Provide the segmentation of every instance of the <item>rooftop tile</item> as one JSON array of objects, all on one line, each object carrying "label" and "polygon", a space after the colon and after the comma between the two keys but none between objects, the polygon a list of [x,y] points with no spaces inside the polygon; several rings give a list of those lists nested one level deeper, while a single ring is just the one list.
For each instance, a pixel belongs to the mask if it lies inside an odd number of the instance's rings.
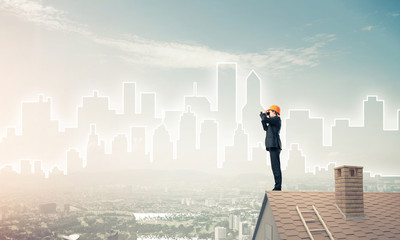
[{"label": "rooftop tile", "polygon": [[[370,239],[395,239],[400,233],[400,193],[378,193],[364,192],[364,210],[365,216],[362,218],[346,219],[340,212],[335,204],[335,192],[315,192],[299,191],[295,192],[285,191],[267,191],[266,194],[271,205],[274,216],[280,235],[282,239],[310,239],[297,211],[296,206],[300,207],[300,211],[312,211],[312,204],[316,207],[320,215],[335,239],[361,239],[365,238]],[[310,228],[322,228],[318,220],[317,222],[308,224]],[[305,219],[315,218],[315,215],[311,213],[302,213]],[[326,232],[315,234],[316,239],[325,239],[323,235]]]}]

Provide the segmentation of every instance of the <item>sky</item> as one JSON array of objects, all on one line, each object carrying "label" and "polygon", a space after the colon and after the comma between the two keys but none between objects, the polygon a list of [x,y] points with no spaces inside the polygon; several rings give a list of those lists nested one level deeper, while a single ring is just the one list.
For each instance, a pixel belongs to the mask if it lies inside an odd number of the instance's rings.
[{"label": "sky", "polygon": [[81,97],[92,94],[93,90],[99,90],[100,95],[110,96],[110,107],[122,114],[122,82],[136,81],[138,91],[153,91],[157,93],[157,116],[164,109],[174,109],[183,107],[183,96],[192,93],[193,82],[198,82],[198,93],[208,97],[216,110],[216,63],[221,62],[237,62],[238,79],[237,86],[238,107],[237,121],[241,119],[241,109],[245,103],[245,79],[252,69],[261,78],[262,104],[266,108],[274,103],[282,108],[282,116],[288,115],[288,109],[311,109],[311,116],[325,118],[325,130],[329,128],[335,118],[350,118],[352,124],[362,124],[362,104],[367,95],[376,95],[385,102],[385,129],[397,129],[397,111],[400,107],[400,67],[400,1],[394,1],[208,1],[71,1],[67,0],[37,1],[12,1],[0,0],[0,113],[0,136],[4,136],[7,126],[19,126],[21,117],[21,101],[37,100],[40,92],[52,97],[53,119],[60,119],[61,128],[75,126],[77,106],[81,104]]}]

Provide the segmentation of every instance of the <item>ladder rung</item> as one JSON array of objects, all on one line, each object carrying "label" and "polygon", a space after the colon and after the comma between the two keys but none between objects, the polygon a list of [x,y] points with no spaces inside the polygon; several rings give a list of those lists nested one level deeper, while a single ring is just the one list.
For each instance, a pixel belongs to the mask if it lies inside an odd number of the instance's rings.
[{"label": "ladder rung", "polygon": [[314,232],[315,231],[326,231],[326,229],[311,229],[309,230]]},{"label": "ladder rung", "polygon": [[[318,211],[314,205],[312,205],[314,211],[300,211],[299,207],[297,206],[296,205],[296,209],[305,228],[311,240],[315,240],[314,239],[311,232],[326,232],[331,240],[335,240],[334,239],[332,235],[328,229],[325,223],[319,214]],[[304,213],[313,213],[317,216],[319,221],[323,226],[325,228],[321,229],[309,229],[308,225],[307,227],[307,222],[315,222],[318,220],[316,219],[312,219],[312,218],[305,220],[302,214]]]},{"label": "ladder rung", "polygon": [[324,228],[324,229],[328,235],[330,239],[330,240],[334,240],[334,239],[332,235],[328,229],[325,223],[320,215],[318,211],[314,205],[312,205],[313,209],[315,212],[317,216],[322,224]]},{"label": "ladder rung", "polygon": [[308,219],[304,221],[308,222],[316,222],[318,220],[316,219]]}]

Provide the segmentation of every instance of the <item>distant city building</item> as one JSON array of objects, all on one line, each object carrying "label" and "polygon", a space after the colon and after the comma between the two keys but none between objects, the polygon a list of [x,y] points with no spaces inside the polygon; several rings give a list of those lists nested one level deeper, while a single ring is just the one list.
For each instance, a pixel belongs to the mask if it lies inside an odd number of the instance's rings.
[{"label": "distant city building", "polygon": [[31,175],[33,173],[32,169],[32,165],[30,160],[21,159],[20,162],[20,171],[21,175]]},{"label": "distant city building", "polygon": [[233,215],[233,224],[232,222],[233,230],[235,231],[239,231],[240,223],[241,222],[240,215]]},{"label": "distant city building", "polygon": [[250,238],[250,230],[251,224],[249,222],[245,221],[244,222],[240,222],[239,225],[239,239],[242,240]]},{"label": "distant city building", "polygon": [[189,206],[194,204],[194,200],[190,198],[182,198],[181,200],[181,204],[184,205],[185,205]]},{"label": "distant city building", "polygon": [[212,207],[217,205],[216,201],[214,200],[216,199],[206,199],[205,201],[205,205],[209,207]]},{"label": "distant city building", "polygon": [[225,240],[226,238],[226,228],[224,227],[216,227],[215,230],[215,240]]},{"label": "distant city building", "polygon": [[42,214],[51,214],[56,213],[56,203],[48,203],[44,204],[40,204],[39,207],[39,212]]}]

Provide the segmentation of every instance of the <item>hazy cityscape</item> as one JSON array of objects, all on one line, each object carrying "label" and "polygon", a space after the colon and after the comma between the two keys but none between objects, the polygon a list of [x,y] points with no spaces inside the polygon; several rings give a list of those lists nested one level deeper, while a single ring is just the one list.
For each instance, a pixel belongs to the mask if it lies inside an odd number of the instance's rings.
[{"label": "hazy cityscape", "polygon": [[[21,107],[22,117],[20,127],[7,127],[7,133],[0,141],[1,171],[6,172],[14,171],[23,174],[35,173],[47,177],[55,171],[61,171],[65,174],[80,171],[94,171],[149,168],[154,169],[193,169],[213,172],[222,171],[241,173],[248,172],[265,172],[269,157],[263,144],[265,133],[262,128],[258,114],[263,108],[260,103],[260,80],[255,71],[251,71],[247,78],[247,102],[243,109],[243,118],[241,122],[236,121],[236,73],[236,64],[218,64],[217,89],[225,89],[218,92],[218,111],[212,111],[207,97],[197,95],[197,83],[193,83],[193,94],[184,96],[184,110],[162,110],[162,118],[156,118],[156,93],[140,93],[140,102],[136,105],[136,82],[127,82],[123,83],[124,114],[118,114],[109,107],[109,97],[99,96],[97,91],[93,91],[93,96],[84,96],[78,110],[76,127],[60,129],[60,120],[52,119],[51,97],[40,96],[37,102],[22,102]],[[400,141],[400,129],[383,129],[383,120],[385,116],[384,101],[370,94],[362,103],[364,126],[352,126],[349,119],[336,119],[330,129],[332,144],[324,144],[324,121],[324,117],[311,117],[308,109],[291,109],[282,112],[283,127],[281,131],[283,150],[281,155],[283,169],[294,167],[293,176],[314,172],[317,167],[327,167],[330,163],[343,164],[363,165],[365,170],[373,175],[398,176],[400,171],[396,163],[400,150],[393,146]],[[374,151],[378,147],[383,151]],[[352,142],[359,143],[353,146]]]},{"label": "hazy cityscape", "polygon": [[[303,1],[176,1],[138,1],[0,0],[0,240],[212,240],[293,239],[332,236],[336,239],[350,239],[386,236],[396,238],[399,226],[396,221],[400,188],[400,67],[400,2],[395,0],[380,2],[371,0]],[[266,133],[259,114],[274,105],[279,106],[281,150],[282,192],[272,192],[275,182],[265,144]]]},{"label": "hazy cityscape", "polygon": [[[15,173],[11,175],[4,174],[0,176],[1,187],[0,194],[0,232],[5,239],[73,239],[62,237],[78,234],[81,239],[243,239],[251,239],[262,201],[264,191],[273,185],[272,175],[258,173],[233,175],[208,173],[192,170],[160,170],[142,169],[92,173],[72,173],[66,176],[61,172],[53,174],[48,178],[37,176],[22,176]],[[307,178],[291,179],[287,172],[283,172],[284,180],[284,190],[309,191],[334,191],[332,168],[329,172],[323,170]],[[379,177],[372,178],[367,176],[364,179],[364,191],[400,191],[399,178]]]},{"label": "hazy cityscape", "polygon": [[[38,102],[22,102],[22,134],[16,135],[16,128],[8,128],[7,135],[0,143],[0,149],[3,162],[7,162],[0,171],[1,186],[0,221],[0,233],[7,239],[71,239],[78,235],[82,239],[250,239],[254,230],[264,191],[270,189],[273,185],[268,155],[263,146],[264,135],[257,112],[261,108],[259,95],[248,93],[249,98],[244,110],[247,122],[225,125],[224,115],[211,111],[207,98],[197,95],[195,82],[192,95],[184,96],[185,111],[165,111],[162,119],[155,118],[155,93],[141,94],[141,113],[135,112],[135,83],[124,83],[124,115],[118,115],[108,108],[108,97],[102,97],[95,91],[92,96],[83,97],[83,105],[78,107],[77,127],[59,131],[58,120],[51,119],[51,101],[41,96]],[[310,110],[289,110],[289,116],[284,119],[285,128],[282,134],[285,143],[283,157],[283,189],[301,191],[334,191],[333,169],[342,158],[352,158],[371,170],[375,163],[357,159],[357,151],[348,153],[340,138],[357,139],[374,133],[395,143],[399,138],[399,131],[386,131],[382,126],[382,115],[368,115],[370,108],[383,112],[383,103],[374,96],[370,96],[363,102],[365,126],[350,127],[348,120],[337,120],[332,130],[333,143],[330,147],[322,143],[322,131],[323,118],[309,118]],[[364,191],[400,191],[400,177],[380,175],[375,172],[364,172]],[[218,83],[226,76],[234,82],[236,64],[221,64],[219,68]],[[255,72],[251,72],[247,80],[250,91],[258,93],[260,81]],[[369,151],[365,146],[357,145],[358,151]],[[224,92],[217,99],[224,99]],[[224,161],[220,161],[222,150]],[[393,153],[399,149],[392,148]]]}]

